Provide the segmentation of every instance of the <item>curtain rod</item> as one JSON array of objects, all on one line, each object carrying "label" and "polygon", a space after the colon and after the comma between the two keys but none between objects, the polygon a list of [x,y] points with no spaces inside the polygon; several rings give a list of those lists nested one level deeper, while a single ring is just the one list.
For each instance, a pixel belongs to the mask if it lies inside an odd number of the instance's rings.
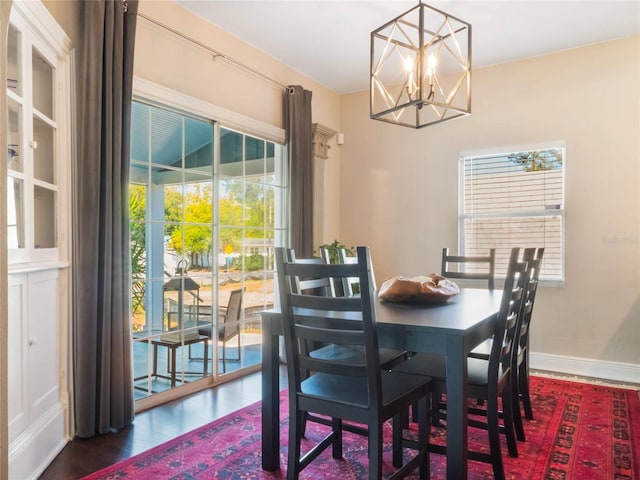
[{"label": "curtain rod", "polygon": [[192,43],[213,54],[213,59],[221,58],[244,70],[269,82],[284,90],[288,90],[288,86],[284,85],[256,70],[243,64],[236,60],[204,44],[199,41],[188,36],[168,26],[163,24],[152,18],[151,18],[144,14],[138,12],[136,15]]}]

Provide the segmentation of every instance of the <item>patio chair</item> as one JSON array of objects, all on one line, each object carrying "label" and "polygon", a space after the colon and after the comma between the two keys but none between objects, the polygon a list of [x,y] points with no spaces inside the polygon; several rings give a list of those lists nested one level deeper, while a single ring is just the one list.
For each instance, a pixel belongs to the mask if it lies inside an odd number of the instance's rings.
[{"label": "patio chair", "polygon": [[[226,373],[226,361],[241,362],[241,354],[240,323],[242,310],[243,288],[241,288],[231,291],[228,302],[227,307],[221,307],[218,312],[218,322],[216,326],[218,331],[217,341],[222,343],[222,351],[223,373]],[[226,354],[226,346],[228,341],[235,337],[237,337],[237,349],[238,353],[237,358],[227,359]],[[197,332],[201,335],[205,335],[212,339],[212,324],[210,322],[200,324]],[[207,307],[200,307],[201,311]]]}]

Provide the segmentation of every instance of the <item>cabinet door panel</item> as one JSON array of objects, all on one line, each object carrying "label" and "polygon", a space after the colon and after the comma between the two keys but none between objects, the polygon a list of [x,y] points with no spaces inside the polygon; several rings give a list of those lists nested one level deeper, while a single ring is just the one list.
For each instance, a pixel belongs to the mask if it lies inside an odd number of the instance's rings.
[{"label": "cabinet door panel", "polygon": [[26,275],[9,275],[8,302],[8,371],[8,407],[9,429],[9,442],[14,439],[29,425],[28,404],[26,353],[27,354],[25,338],[26,334],[25,304],[26,298]]},{"label": "cabinet door panel", "polygon": [[58,353],[57,349],[58,339],[58,297],[58,270],[49,270],[30,274],[29,285],[29,297],[38,300],[29,304],[28,335],[30,400],[32,404],[32,413],[35,419],[55,405],[58,399]]}]

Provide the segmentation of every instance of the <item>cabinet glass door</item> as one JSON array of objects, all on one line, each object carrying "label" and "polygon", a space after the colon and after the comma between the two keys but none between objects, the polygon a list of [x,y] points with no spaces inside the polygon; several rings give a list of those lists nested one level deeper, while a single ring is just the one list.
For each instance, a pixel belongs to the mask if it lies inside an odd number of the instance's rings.
[{"label": "cabinet glass door", "polygon": [[20,72],[21,70],[21,65],[20,61],[21,55],[20,49],[21,37],[20,32],[14,27],[11,24],[9,27],[7,41],[7,86],[8,90],[20,96],[22,95],[21,86],[22,85]]},{"label": "cabinet glass door", "polygon": [[54,69],[40,53],[36,48],[32,48],[32,81],[33,107],[42,114],[53,120],[53,87]]},{"label": "cabinet glass door", "polygon": [[22,151],[21,147],[22,129],[22,111],[21,107],[16,101],[8,100],[8,138],[7,163],[8,167],[7,188],[7,207],[8,237],[8,247],[12,249],[25,248],[25,243],[24,180],[24,168]]}]

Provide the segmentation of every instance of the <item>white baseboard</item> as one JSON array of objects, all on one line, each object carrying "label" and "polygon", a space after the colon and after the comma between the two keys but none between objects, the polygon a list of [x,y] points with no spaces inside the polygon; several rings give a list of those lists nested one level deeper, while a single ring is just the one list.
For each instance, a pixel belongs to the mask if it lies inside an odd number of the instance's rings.
[{"label": "white baseboard", "polygon": [[530,365],[531,369],[588,377],[627,383],[640,384],[640,365],[634,364],[606,361],[575,357],[564,356],[541,353],[531,352],[530,357]]},{"label": "white baseboard", "polygon": [[10,444],[9,451],[9,480],[36,480],[68,442],[65,434],[65,413],[60,404],[56,404],[42,415]]}]

